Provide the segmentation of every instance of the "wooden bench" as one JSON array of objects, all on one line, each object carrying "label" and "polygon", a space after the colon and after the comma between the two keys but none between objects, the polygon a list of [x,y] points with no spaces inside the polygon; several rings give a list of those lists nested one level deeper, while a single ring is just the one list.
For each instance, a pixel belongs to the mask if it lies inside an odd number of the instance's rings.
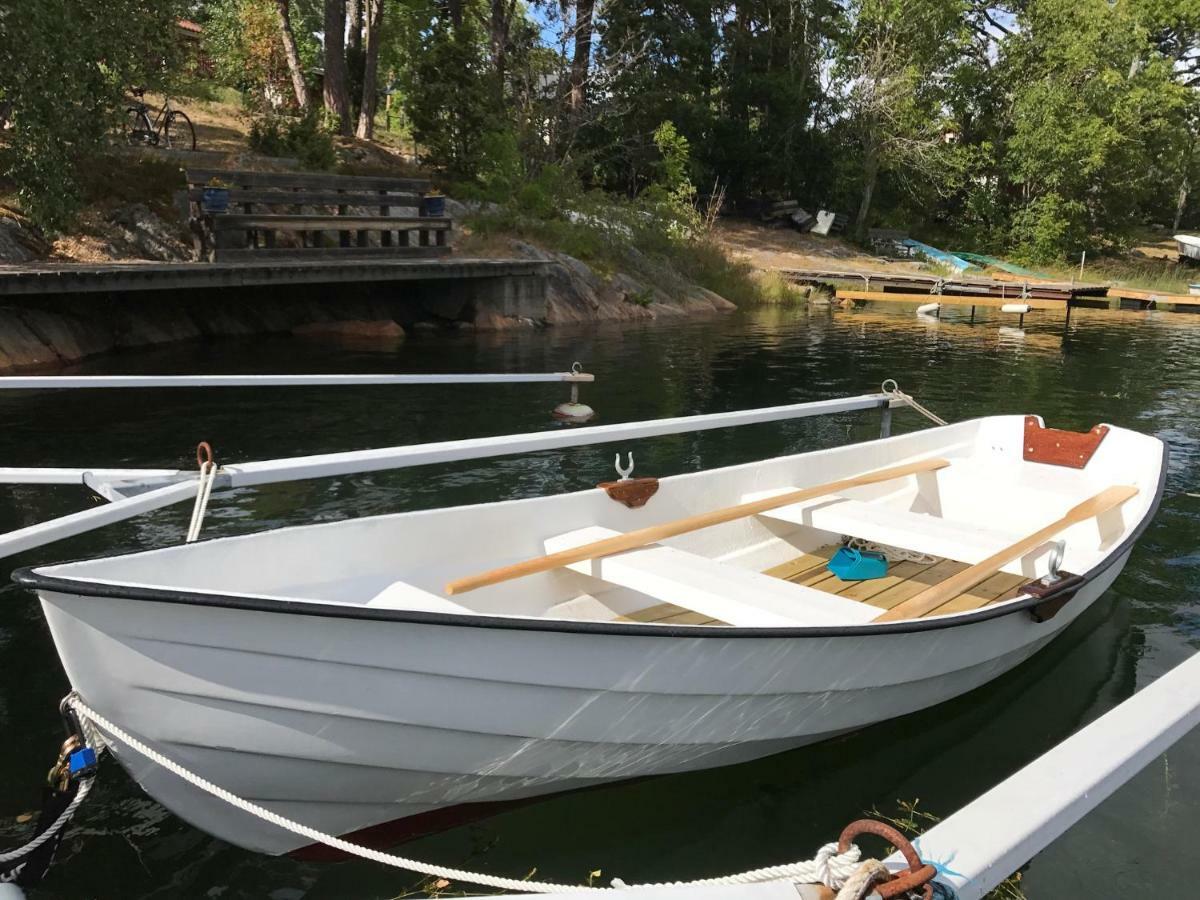
[{"label": "wooden bench", "polygon": [[[420,257],[439,256],[449,252],[448,238],[452,225],[451,218],[420,215],[421,197],[430,187],[428,180],[385,177],[367,177],[305,173],[274,173],[237,170],[187,169],[186,174],[191,227],[197,259],[216,262],[252,259],[364,256]],[[204,188],[214,179],[230,187],[229,209],[225,213],[205,214],[201,205]],[[396,215],[397,210],[411,213]]]}]

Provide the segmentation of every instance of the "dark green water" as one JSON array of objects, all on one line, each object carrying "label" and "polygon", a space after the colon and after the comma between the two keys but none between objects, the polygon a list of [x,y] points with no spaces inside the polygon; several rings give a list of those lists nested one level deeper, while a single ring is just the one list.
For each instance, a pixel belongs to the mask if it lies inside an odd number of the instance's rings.
[{"label": "dark green water", "polygon": [[[889,376],[949,420],[999,413],[1040,413],[1051,425],[1082,430],[1102,420],[1157,435],[1172,447],[1170,471],[1163,507],[1114,588],[1050,647],[1006,677],[957,701],[815,747],[748,764],[558,797],[406,846],[409,856],[512,875],[581,882],[593,870],[635,881],[691,878],[803,858],[872,806],[890,812],[901,799],[941,815],[953,811],[1190,655],[1200,637],[1200,497],[1200,437],[1200,315],[1081,313],[1064,339],[1058,322],[1035,324],[1022,336],[991,322],[920,324],[910,312],[761,311],[703,323],[412,339],[398,351],[327,347],[287,339],[186,346],[116,357],[86,367],[89,372],[458,371],[554,371],[580,358],[599,379],[584,395],[606,423],[868,393]],[[547,410],[566,396],[563,386],[22,393],[0,395],[0,463],[6,465],[184,466],[198,440],[209,440],[223,462],[551,428]],[[412,889],[417,878],[365,864],[306,864],[255,856],[212,839],[165,813],[110,763],[37,896],[49,898],[390,898]],[[1200,737],[1191,734],[1035,860],[1024,878],[1029,898],[1195,896],[1200,860],[1186,849],[1200,826]],[[214,498],[204,533],[218,535],[345,517],[575,490],[611,476],[613,448],[607,447],[246,490]],[[67,687],[34,597],[9,586],[0,599],[0,845],[17,843],[23,831],[14,818],[36,805],[38,785],[61,738],[55,706]],[[633,444],[639,473],[664,475],[874,436],[877,416],[861,414],[657,439]],[[13,566],[179,542],[190,511],[184,505],[4,561],[4,577]],[[0,490],[0,529],[7,530],[92,504],[79,488],[19,487]],[[923,420],[908,411],[896,413],[896,431],[923,428]]]}]

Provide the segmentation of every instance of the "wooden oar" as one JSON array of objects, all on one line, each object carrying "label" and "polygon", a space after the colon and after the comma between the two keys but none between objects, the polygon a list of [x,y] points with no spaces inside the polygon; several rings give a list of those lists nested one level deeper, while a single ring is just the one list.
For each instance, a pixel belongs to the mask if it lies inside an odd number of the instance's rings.
[{"label": "wooden oar", "polygon": [[535,558],[450,582],[445,587],[446,594],[453,595],[586,560],[626,551],[678,535],[757,514],[780,507],[855,487],[873,484],[946,467],[950,464],[948,460],[935,458],[902,465],[700,514],[644,528],[563,551]]},{"label": "wooden oar", "polygon": [[1098,516],[1130,499],[1139,492],[1135,486],[1112,486],[1073,507],[1063,517],[987,558],[938,584],[934,585],[878,616],[873,621],[884,622],[921,617],[974,587],[999,571],[1001,567],[1033,550],[1070,526]]}]

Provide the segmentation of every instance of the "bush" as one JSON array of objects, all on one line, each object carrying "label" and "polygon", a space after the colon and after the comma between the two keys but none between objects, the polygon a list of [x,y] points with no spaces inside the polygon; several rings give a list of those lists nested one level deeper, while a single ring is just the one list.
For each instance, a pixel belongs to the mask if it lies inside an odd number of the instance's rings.
[{"label": "bush", "polygon": [[269,156],[291,156],[297,158],[302,167],[309,169],[332,169],[337,160],[332,133],[324,127],[319,112],[311,111],[302,117],[265,116],[252,122],[248,138],[248,146],[256,152]]}]

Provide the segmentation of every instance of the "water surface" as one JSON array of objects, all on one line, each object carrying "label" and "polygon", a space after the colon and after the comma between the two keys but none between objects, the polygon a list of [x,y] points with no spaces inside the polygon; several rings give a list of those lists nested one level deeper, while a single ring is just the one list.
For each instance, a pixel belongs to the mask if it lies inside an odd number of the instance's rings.
[{"label": "water surface", "polygon": [[[1163,506],[1114,587],[1048,648],[1007,676],[956,701],[827,743],[734,767],[626,784],[554,798],[405,846],[405,854],[457,866],[576,882],[595,870],[633,882],[692,878],[804,858],[867,809],[894,810],[901,799],[941,816],[953,811],[1190,655],[1200,636],[1200,497],[1200,443],[1200,316],[1081,311],[1063,336],[1060,319],[1028,317],[1024,333],[990,319],[919,321],[907,310],[764,309],[704,322],[413,338],[398,348],[334,347],[285,338],[186,345],[109,357],[75,371],[135,373],[338,371],[555,371],[581,359],[599,380],[582,391],[605,423],[721,411],[870,392],[890,376],[949,421],[1000,413],[1038,413],[1052,426],[1082,430],[1102,421],[1155,434],[1170,445],[1171,461]],[[565,385],[34,392],[0,394],[0,458],[4,465],[191,466],[196,442],[208,439],[224,462],[554,428],[547,411],[566,396]],[[37,897],[54,898],[391,898],[414,889],[419,878],[364,863],[306,864],[257,856],[208,837],[167,814],[109,763]],[[1200,828],[1200,734],[1190,735],[1034,860],[1023,878],[1029,898],[1194,896],[1200,861],[1181,849]],[[209,536],[412,509],[523,497],[581,489],[612,476],[613,445],[243,490],[214,497],[204,531]],[[34,597],[9,585],[0,600],[0,845],[19,842],[18,814],[37,806],[38,785],[61,738],[56,706],[67,685]],[[860,414],[660,438],[619,447],[636,452],[637,474],[666,475],[873,437],[878,415]],[[4,561],[5,568],[180,542],[191,509],[184,504]],[[80,488],[0,488],[0,531],[93,505]],[[926,427],[916,413],[896,412],[895,431]]]}]

